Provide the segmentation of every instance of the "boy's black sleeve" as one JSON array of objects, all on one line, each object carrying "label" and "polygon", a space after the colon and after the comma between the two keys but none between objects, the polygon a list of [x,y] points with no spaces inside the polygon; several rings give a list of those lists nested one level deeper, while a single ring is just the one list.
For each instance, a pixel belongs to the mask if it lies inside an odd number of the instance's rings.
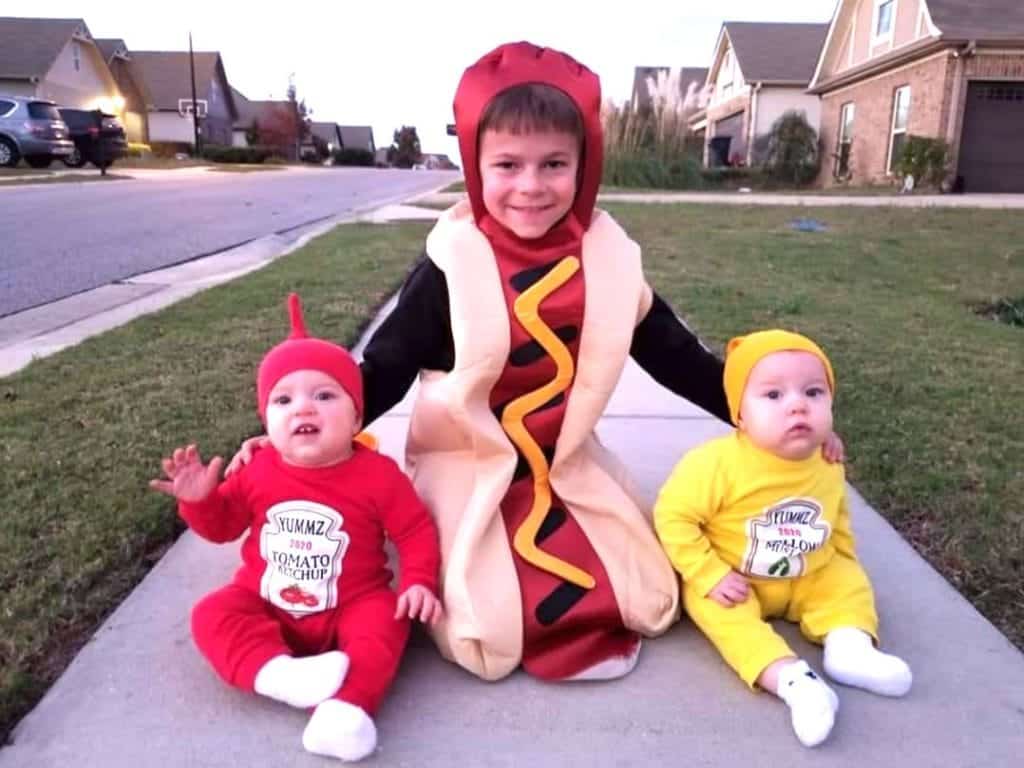
[{"label": "boy's black sleeve", "polygon": [[430,259],[423,255],[408,277],[400,291],[397,304],[368,342],[361,365],[364,387],[364,427],[400,401],[408,391],[421,369],[450,371],[454,364],[454,346],[451,329],[448,293],[445,275]]},{"label": "boy's black sleeve", "polygon": [[636,362],[661,385],[692,402],[726,422],[731,424],[723,382],[723,362],[704,346],[697,337],[675,314],[666,302],[655,293],[651,309],[634,331],[630,353]]}]

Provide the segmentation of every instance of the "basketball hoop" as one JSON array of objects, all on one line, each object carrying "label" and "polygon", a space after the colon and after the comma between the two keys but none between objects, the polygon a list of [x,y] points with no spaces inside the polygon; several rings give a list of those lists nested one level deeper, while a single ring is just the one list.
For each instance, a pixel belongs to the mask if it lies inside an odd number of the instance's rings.
[{"label": "basketball hoop", "polygon": [[[193,113],[193,99],[178,99],[178,111],[181,116],[185,117]],[[195,99],[195,111],[200,119],[206,118],[208,113],[208,102],[204,99]]]}]

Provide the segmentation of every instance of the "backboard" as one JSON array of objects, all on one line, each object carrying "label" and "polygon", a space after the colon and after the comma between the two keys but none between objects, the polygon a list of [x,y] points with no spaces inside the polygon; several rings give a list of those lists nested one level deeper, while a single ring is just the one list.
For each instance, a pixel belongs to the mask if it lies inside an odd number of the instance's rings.
[{"label": "backboard", "polygon": [[[185,116],[192,113],[193,109],[193,100],[190,98],[178,99],[178,110],[180,115]],[[195,99],[195,110],[199,118],[203,118],[207,117],[208,109],[208,102],[204,99]]]}]

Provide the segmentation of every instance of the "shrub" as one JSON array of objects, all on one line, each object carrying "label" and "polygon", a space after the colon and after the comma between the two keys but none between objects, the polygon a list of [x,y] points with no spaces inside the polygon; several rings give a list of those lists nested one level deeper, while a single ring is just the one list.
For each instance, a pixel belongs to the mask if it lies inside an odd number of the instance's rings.
[{"label": "shrub", "polygon": [[186,154],[190,156],[193,154],[193,147],[190,143],[184,142],[162,142],[157,141],[149,143],[154,156],[161,158],[172,158],[179,154]]},{"label": "shrub", "polygon": [[208,160],[219,163],[262,164],[274,153],[272,148],[263,146],[243,147],[212,145],[203,146],[203,157]]},{"label": "shrub", "polygon": [[701,169],[700,176],[705,185],[711,187],[729,189],[737,189],[743,187],[760,187],[771,186],[771,179],[767,178],[764,170],[759,168],[743,167],[730,167],[725,166]]},{"label": "shrub", "polygon": [[690,189],[701,187],[700,167],[702,151],[688,131],[687,120],[696,105],[693,99],[681,94],[677,72],[660,74],[648,82],[652,107],[648,109],[636,109],[629,103],[619,106],[609,103],[602,110],[605,146],[603,183],[614,186],[671,189]]},{"label": "shrub", "polygon": [[812,182],[817,176],[820,166],[820,150],[817,132],[808,122],[802,111],[791,110],[784,113],[773,125],[770,133],[763,167],[769,177],[779,182],[799,186]]},{"label": "shrub", "polygon": [[948,168],[949,151],[946,142],[941,139],[909,135],[895,164],[895,170],[900,177],[913,176],[916,185],[940,186],[945,178]]},{"label": "shrub", "polygon": [[375,158],[373,153],[366,149],[360,148],[341,148],[333,152],[333,161],[335,165],[346,166],[359,166],[372,167],[375,163]]}]

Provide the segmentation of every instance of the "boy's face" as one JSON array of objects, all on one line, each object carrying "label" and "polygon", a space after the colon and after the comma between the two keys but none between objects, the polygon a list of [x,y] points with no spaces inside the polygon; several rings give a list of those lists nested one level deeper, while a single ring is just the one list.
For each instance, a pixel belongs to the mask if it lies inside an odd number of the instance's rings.
[{"label": "boy's face", "polygon": [[542,237],[569,212],[575,199],[577,175],[580,159],[579,141],[573,134],[549,130],[520,134],[488,130],[481,135],[479,156],[483,201],[488,214],[521,239],[534,239]]},{"label": "boy's face", "polygon": [[816,355],[802,351],[782,351],[767,355],[758,362],[751,371],[742,397],[739,416],[739,428],[759,447],[785,459],[800,460],[810,457],[823,443],[832,429],[832,398],[824,365]]},{"label": "boy's face", "polygon": [[360,427],[360,419],[351,398],[336,380],[325,373],[315,370],[298,370],[290,373],[279,380],[270,392],[265,415],[268,437],[286,463],[304,467],[321,467],[339,463],[352,455],[352,439]]}]

